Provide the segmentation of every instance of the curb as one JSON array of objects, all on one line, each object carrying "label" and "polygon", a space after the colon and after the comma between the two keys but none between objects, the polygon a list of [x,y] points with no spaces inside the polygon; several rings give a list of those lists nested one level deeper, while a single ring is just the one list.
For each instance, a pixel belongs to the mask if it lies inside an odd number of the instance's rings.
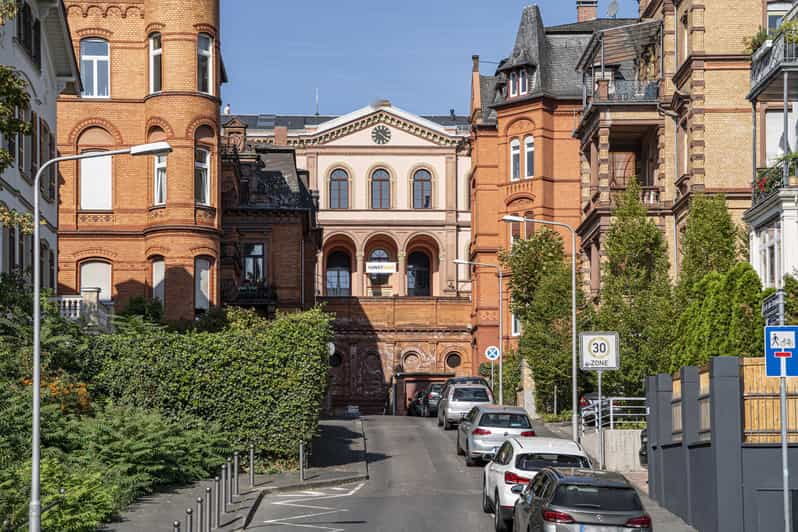
[{"label": "curb", "polygon": [[357,482],[369,479],[368,474],[362,475],[353,475],[334,479],[311,481],[280,486],[257,488],[246,493],[258,492],[258,496],[251,506],[244,517],[243,525],[239,528],[235,529],[236,532],[245,530],[251,523],[264,497],[272,494],[301,489],[308,489],[330,487]]}]

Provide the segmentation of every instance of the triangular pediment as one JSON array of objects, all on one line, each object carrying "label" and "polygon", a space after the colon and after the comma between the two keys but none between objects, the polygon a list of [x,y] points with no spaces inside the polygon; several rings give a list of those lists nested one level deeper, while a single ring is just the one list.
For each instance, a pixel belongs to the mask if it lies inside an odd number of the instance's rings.
[{"label": "triangular pediment", "polygon": [[246,123],[242,121],[237,117],[232,117],[231,119],[223,123],[221,127],[228,128],[246,128],[248,127]]}]

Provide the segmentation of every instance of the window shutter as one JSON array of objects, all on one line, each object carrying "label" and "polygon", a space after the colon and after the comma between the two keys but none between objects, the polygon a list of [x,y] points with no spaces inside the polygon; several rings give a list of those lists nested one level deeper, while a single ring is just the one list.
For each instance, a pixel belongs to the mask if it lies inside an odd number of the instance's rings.
[{"label": "window shutter", "polygon": [[37,18],[33,24],[32,54],[31,53],[34,64],[36,65],[38,69],[41,69],[41,27],[40,22]]},{"label": "window shutter", "polygon": [[31,177],[34,177],[38,169],[39,154],[38,135],[38,116],[33,110],[31,113],[30,158],[30,170]]},{"label": "window shutter", "polygon": [[112,170],[110,157],[99,157],[95,158],[81,160],[80,175],[80,208],[86,210],[111,210],[112,206]]},{"label": "window shutter", "polygon": [[[48,184],[49,182],[49,195],[51,199],[55,199],[56,195],[56,164],[49,166]],[[52,133],[49,134],[50,159],[56,158],[57,154],[55,139]]]},{"label": "window shutter", "polygon": [[100,288],[100,293],[99,297],[101,301],[111,301],[111,278],[112,272],[111,265],[104,262],[92,261],[81,264],[80,271],[80,289],[91,288]]},{"label": "window shutter", "polygon": [[160,300],[162,304],[165,302],[165,261],[162,259],[157,259],[152,262],[152,298]]},{"label": "window shutter", "polygon": [[201,310],[205,310],[209,309],[210,297],[210,262],[206,259],[196,259],[195,264],[195,309]]}]

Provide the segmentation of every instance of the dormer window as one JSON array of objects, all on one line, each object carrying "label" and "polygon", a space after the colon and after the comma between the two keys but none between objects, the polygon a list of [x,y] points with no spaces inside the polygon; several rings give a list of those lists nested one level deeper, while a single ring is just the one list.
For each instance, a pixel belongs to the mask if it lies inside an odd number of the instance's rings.
[{"label": "dormer window", "polygon": [[518,95],[518,75],[514,72],[510,72],[510,97],[514,97]]},{"label": "dormer window", "polygon": [[528,93],[528,75],[526,70],[522,69],[519,74],[520,82],[520,95],[524,95]]}]

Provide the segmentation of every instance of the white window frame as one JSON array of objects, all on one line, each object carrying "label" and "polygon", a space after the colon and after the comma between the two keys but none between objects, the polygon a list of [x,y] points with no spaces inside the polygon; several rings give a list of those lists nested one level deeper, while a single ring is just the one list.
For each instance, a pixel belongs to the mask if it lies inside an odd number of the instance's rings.
[{"label": "white window frame", "polygon": [[[90,260],[81,263],[79,268],[80,288],[100,288],[101,291],[99,295],[100,301],[112,301],[113,279],[113,266],[111,263],[101,260]],[[103,285],[107,283],[107,286],[84,286],[84,268],[88,267],[91,265],[101,265],[107,266],[107,271],[102,272],[108,276],[100,282],[94,283]]]},{"label": "white window frame", "polygon": [[[531,178],[535,175],[534,171],[535,147],[535,143],[534,136],[529,135],[524,138],[524,154],[525,176],[527,178]],[[532,158],[532,169],[529,168],[529,156],[531,152]]]},{"label": "white window frame", "polygon": [[[113,210],[113,164],[111,156],[82,159],[80,163],[79,188],[80,197],[79,200],[79,209],[87,211],[109,211]],[[98,183],[95,179],[87,179],[89,171],[99,169],[100,165],[107,166],[108,173],[107,178],[108,197],[102,200],[108,200],[92,204],[88,203],[89,199],[96,199],[88,191],[96,191]]]},{"label": "white window frame", "polygon": [[[195,160],[194,164],[195,172],[195,201],[198,205],[209,206],[211,205],[210,190],[211,175],[210,168],[210,150],[203,147],[195,147]],[[205,180],[204,201],[197,200],[196,195],[196,174],[197,170],[204,170],[205,174]],[[205,162],[196,161],[196,152],[203,152],[205,155]]]},{"label": "white window frame", "polygon": [[166,271],[164,258],[159,257],[152,260],[151,264],[152,270],[152,300],[158,299],[163,306],[165,302],[165,275]]},{"label": "white window frame", "polygon": [[511,72],[509,78],[509,82],[510,88],[509,92],[511,97],[514,97],[518,95],[518,78],[516,72]]},{"label": "white window frame", "polygon": [[513,337],[517,337],[521,335],[521,324],[520,320],[515,313],[511,313],[511,334]]},{"label": "white window frame", "polygon": [[511,140],[510,147],[510,175],[511,181],[516,181],[520,180],[521,174],[520,170],[521,158],[520,140],[516,138]]},{"label": "white window frame", "polygon": [[[163,89],[163,45],[162,34],[158,32],[153,32],[149,38],[149,90],[150,94],[160,93]],[[156,68],[155,70],[155,58],[160,56],[160,82],[161,86],[156,90],[154,84]],[[155,39],[156,37],[160,39],[160,43],[159,48],[155,49]]]},{"label": "white window frame", "polygon": [[[199,67],[199,60],[200,56],[208,57],[208,64],[206,73],[208,80],[208,91],[203,91],[199,88],[201,84],[198,76],[197,81],[197,90],[202,93],[212,95],[214,94],[213,63],[214,65],[213,57],[214,37],[207,33],[199,33],[197,43],[197,73],[200,74]],[[200,44],[202,37],[207,37],[209,44],[207,51],[201,48]]]},{"label": "white window frame", "polygon": [[[93,81],[94,94],[87,94],[85,91],[81,93],[81,98],[90,98],[111,99],[110,90],[111,86],[110,71],[110,45],[109,41],[99,38],[93,37],[80,40],[80,43],[92,41],[97,42],[103,42],[106,46],[106,55],[83,55],[81,50],[80,61],[81,69],[83,65],[83,61],[91,61],[92,65],[91,73]],[[98,73],[99,71],[98,62],[105,59],[108,71],[107,79],[108,81],[107,95],[99,95]]]},{"label": "white window frame", "polygon": [[519,74],[519,95],[526,95],[529,91],[528,78],[528,74],[526,70],[522,69]]},{"label": "white window frame", "polygon": [[[783,252],[782,247],[782,241],[781,222],[778,221],[770,225],[762,228],[759,233],[760,249],[760,260],[762,276],[762,280],[765,288],[780,288],[783,282],[782,259]],[[771,268],[773,272],[773,276],[771,276]],[[771,258],[771,249],[773,253]]]},{"label": "white window frame", "polygon": [[194,263],[194,306],[195,310],[205,311],[209,310],[211,301],[211,288],[212,284],[211,277],[212,266],[210,258],[200,257],[196,257]]},{"label": "white window frame", "polygon": [[[153,205],[165,205],[167,197],[167,155],[158,155],[153,158],[154,162],[154,175],[153,183],[154,187],[153,192]],[[162,191],[162,198],[160,193],[159,190]],[[158,186],[162,183],[162,186]]]}]

